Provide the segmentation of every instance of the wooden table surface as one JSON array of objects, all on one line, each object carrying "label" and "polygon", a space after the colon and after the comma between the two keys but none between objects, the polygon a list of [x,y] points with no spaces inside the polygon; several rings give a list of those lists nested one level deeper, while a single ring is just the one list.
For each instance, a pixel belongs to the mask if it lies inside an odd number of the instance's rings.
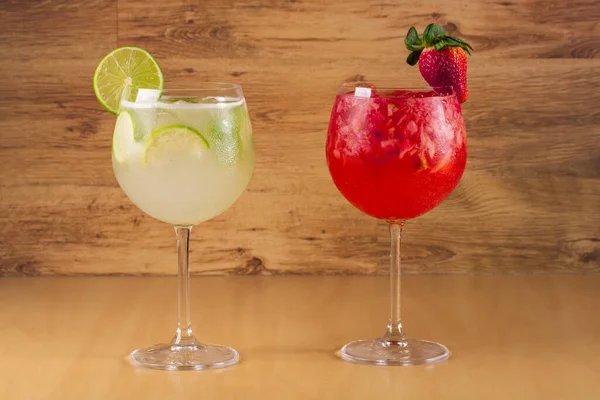
[{"label": "wooden table surface", "polygon": [[410,276],[403,278],[404,322],[410,335],[440,341],[452,350],[450,361],[439,365],[420,367],[372,367],[345,363],[336,356],[336,349],[349,340],[379,336],[387,320],[387,277],[195,277],[192,281],[192,315],[197,335],[204,341],[229,344],[241,352],[241,363],[228,369],[193,372],[164,372],[131,367],[126,354],[136,347],[169,339],[175,327],[176,307],[176,280],[170,277],[93,277],[0,278],[0,399],[376,399],[381,398],[430,399],[599,399],[600,391],[600,275],[570,276]]}]

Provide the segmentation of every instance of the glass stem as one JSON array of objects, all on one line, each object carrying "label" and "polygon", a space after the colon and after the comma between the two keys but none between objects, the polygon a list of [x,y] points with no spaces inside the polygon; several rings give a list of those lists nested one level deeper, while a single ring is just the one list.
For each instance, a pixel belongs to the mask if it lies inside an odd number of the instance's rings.
[{"label": "glass stem", "polygon": [[405,341],[406,337],[401,322],[401,238],[404,221],[388,221],[391,243],[390,262],[390,319],[384,339],[389,342],[397,343]]},{"label": "glass stem", "polygon": [[191,226],[175,226],[177,242],[178,258],[178,325],[176,337],[173,340],[173,344],[187,345],[195,342],[191,326],[190,315],[189,275],[189,239],[191,230]]}]

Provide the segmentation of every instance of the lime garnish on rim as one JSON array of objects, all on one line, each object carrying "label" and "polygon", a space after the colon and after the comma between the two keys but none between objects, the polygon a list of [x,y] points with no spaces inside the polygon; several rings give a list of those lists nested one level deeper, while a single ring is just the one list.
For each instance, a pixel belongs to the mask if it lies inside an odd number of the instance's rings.
[{"label": "lime garnish on rim", "polygon": [[141,88],[162,90],[164,81],[162,72],[157,62],[146,50],[136,47],[122,47],[113,51],[103,58],[96,69],[93,80],[94,92],[99,102],[111,113],[117,114],[122,96],[126,86],[135,91]]}]

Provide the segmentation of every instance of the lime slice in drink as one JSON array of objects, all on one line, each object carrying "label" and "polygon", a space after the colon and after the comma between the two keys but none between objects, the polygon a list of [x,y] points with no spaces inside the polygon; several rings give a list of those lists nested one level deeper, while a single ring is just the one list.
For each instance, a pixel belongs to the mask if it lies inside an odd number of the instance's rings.
[{"label": "lime slice in drink", "polygon": [[167,164],[183,155],[193,155],[197,157],[202,157],[209,148],[209,144],[205,138],[196,130],[188,126],[182,125],[172,125],[155,130],[148,138],[142,154],[142,164],[145,166],[157,166]]},{"label": "lime slice in drink", "polygon": [[134,138],[135,126],[132,118],[128,112],[124,111],[118,115],[113,136],[113,143],[112,148],[115,159],[120,163],[126,163],[130,158],[135,149],[138,144],[136,144]]},{"label": "lime slice in drink", "polygon": [[111,113],[117,114],[123,92],[126,87],[130,88],[132,93],[137,93],[137,89],[141,88],[162,90],[163,86],[163,74],[156,60],[146,51],[140,48],[134,47],[122,47],[113,51],[103,58],[96,69],[93,80],[94,91],[97,98],[102,105]]}]

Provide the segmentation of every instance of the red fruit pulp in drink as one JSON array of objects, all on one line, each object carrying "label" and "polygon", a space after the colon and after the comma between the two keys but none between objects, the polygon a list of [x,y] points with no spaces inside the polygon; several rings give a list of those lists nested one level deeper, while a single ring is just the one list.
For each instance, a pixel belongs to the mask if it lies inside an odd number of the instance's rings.
[{"label": "red fruit pulp in drink", "polygon": [[379,93],[373,92],[370,98],[354,96],[354,92],[338,94],[333,107],[329,128],[326,149],[327,162],[334,183],[347,200],[360,210],[376,218],[387,220],[405,220],[424,214],[438,205],[449,195],[459,182],[466,165],[466,133],[459,102],[454,95],[445,95],[434,92],[389,91]]}]

